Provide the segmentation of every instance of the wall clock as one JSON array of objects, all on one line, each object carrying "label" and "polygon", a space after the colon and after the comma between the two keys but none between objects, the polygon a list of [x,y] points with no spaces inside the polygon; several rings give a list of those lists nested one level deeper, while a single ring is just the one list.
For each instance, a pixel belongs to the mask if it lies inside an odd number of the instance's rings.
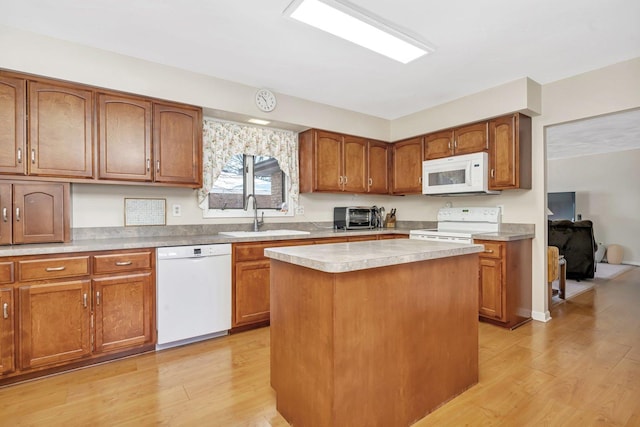
[{"label": "wall clock", "polygon": [[266,89],[261,89],[256,92],[255,100],[257,106],[261,111],[269,112],[275,109],[276,105],[276,98],[274,94],[270,91]]}]

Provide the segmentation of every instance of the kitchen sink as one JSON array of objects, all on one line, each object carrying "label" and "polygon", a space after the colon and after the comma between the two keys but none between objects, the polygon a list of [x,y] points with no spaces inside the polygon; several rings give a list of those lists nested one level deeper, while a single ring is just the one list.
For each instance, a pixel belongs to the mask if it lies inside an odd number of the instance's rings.
[{"label": "kitchen sink", "polygon": [[311,232],[296,230],[277,229],[275,230],[249,231],[224,231],[217,233],[220,235],[232,237],[254,237],[279,236],[302,235],[307,235]]}]

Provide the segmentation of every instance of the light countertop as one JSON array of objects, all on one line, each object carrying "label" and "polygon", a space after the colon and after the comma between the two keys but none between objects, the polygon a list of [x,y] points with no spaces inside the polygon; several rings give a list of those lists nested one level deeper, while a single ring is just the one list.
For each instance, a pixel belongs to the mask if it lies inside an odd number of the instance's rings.
[{"label": "light countertop", "polygon": [[330,273],[339,273],[435,259],[483,252],[483,245],[436,242],[420,240],[398,239],[390,240],[381,240],[286,247],[265,249],[265,255],[270,258]]}]

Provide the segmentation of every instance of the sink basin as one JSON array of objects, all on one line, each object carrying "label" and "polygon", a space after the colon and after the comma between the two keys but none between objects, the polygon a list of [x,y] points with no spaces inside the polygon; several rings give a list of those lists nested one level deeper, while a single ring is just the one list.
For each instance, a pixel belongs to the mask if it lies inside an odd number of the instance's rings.
[{"label": "sink basin", "polygon": [[250,231],[226,231],[220,232],[217,234],[232,237],[255,237],[278,236],[303,235],[311,234],[307,231],[293,230],[278,229],[276,230]]}]

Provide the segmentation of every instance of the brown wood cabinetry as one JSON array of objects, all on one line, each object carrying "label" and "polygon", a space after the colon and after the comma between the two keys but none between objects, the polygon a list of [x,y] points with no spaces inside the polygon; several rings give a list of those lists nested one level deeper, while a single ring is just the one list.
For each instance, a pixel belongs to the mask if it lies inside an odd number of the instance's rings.
[{"label": "brown wood cabinetry", "polygon": [[104,90],[93,87],[0,70],[0,175],[26,175],[28,179],[42,176],[55,181],[67,180],[71,182],[145,182],[169,186],[199,188],[202,184],[202,108]]},{"label": "brown wood cabinetry", "polygon": [[[105,252],[7,258],[0,260],[0,310],[7,302],[7,310],[0,311],[0,378],[17,378],[27,375],[32,376],[109,359],[153,349],[155,344],[155,252],[152,248]],[[13,302],[13,291],[18,299]]]},{"label": "brown wood cabinetry", "polygon": [[198,108],[168,103],[153,103],[153,143],[154,181],[158,183],[176,184],[198,188],[202,186],[202,110]]},{"label": "brown wood cabinetry", "polygon": [[367,155],[368,159],[367,188],[367,193],[378,194],[389,194],[389,157],[390,149],[388,143],[381,141],[373,141],[368,141]]},{"label": "brown wood cabinetry", "polygon": [[391,194],[422,194],[422,170],[423,148],[423,137],[416,137],[392,144],[392,165]]},{"label": "brown wood cabinetry", "polygon": [[152,181],[151,156],[151,143],[152,103],[144,98],[137,98],[111,94],[99,93],[97,107],[97,116],[99,159],[98,178],[103,179],[138,181]]},{"label": "brown wood cabinetry", "polygon": [[[0,287],[0,375],[6,374],[12,372],[15,368],[14,333],[14,312],[13,287]],[[7,264],[13,263],[0,263],[0,283],[5,283],[6,278]],[[10,275],[12,277],[12,269]]]},{"label": "brown wood cabinetry", "polygon": [[24,175],[26,172],[26,163],[24,159],[26,152],[26,80],[24,79],[0,75],[0,174]]},{"label": "brown wood cabinetry", "polygon": [[447,130],[424,135],[424,159],[428,160],[452,156],[485,151],[489,151],[488,123],[485,121]]},{"label": "brown wood cabinetry", "polygon": [[33,181],[0,181],[0,244],[14,244],[60,242],[67,242],[70,238],[70,185],[66,183],[48,183]]},{"label": "brown wood cabinetry", "polygon": [[81,178],[93,178],[93,93],[90,89],[79,86],[67,86],[43,80],[43,81],[29,81],[29,150],[28,171],[29,175]]},{"label": "brown wood cabinetry", "polygon": [[521,189],[530,189],[532,180],[531,151],[531,117],[516,113],[511,115],[494,119],[489,122],[489,139],[490,143],[489,158],[490,175],[489,180],[489,189],[494,190]]},{"label": "brown wood cabinetry", "polygon": [[484,244],[486,250],[480,254],[479,271],[479,319],[505,327],[514,328],[531,319],[532,302],[531,271],[531,239],[513,241],[503,242],[480,240],[474,240],[474,244]]}]

